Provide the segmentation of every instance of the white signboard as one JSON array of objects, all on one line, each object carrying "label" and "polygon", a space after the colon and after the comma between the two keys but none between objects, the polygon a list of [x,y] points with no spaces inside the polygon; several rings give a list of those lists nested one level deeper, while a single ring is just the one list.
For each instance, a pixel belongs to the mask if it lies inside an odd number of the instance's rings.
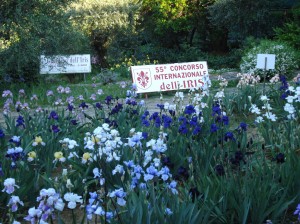
[{"label": "white signboard", "polygon": [[40,74],[51,74],[72,73],[90,73],[91,71],[91,58],[89,54],[84,54],[86,55],[69,55],[63,56],[59,55],[55,56],[47,56],[41,55],[40,60]]},{"label": "white signboard", "polygon": [[257,63],[256,68],[261,69],[269,70],[271,69],[275,69],[275,54],[257,54]]},{"label": "white signboard", "polygon": [[195,88],[196,87],[203,86],[205,82],[208,78],[208,70],[206,62],[189,62],[187,63],[166,64],[158,65],[154,65],[132,66],[131,70],[133,82],[137,85],[137,93],[155,92],[164,91]]}]

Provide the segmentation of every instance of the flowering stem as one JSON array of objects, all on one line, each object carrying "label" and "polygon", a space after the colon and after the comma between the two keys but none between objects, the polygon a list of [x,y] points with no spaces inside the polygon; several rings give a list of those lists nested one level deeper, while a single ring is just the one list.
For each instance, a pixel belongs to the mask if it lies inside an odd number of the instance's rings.
[{"label": "flowering stem", "polygon": [[113,200],[111,199],[113,205],[117,214],[118,219],[120,222],[120,224],[123,224],[122,220],[120,216],[116,206]]},{"label": "flowering stem", "polygon": [[[104,223],[106,224],[107,222],[107,189],[106,180],[104,183],[104,204],[105,202],[104,208],[105,212],[104,219]],[[105,171],[106,165],[103,166],[104,172],[105,174],[106,169]]]},{"label": "flowering stem", "polygon": [[76,216],[74,212],[74,209],[72,209],[72,212],[73,224],[76,224]]}]

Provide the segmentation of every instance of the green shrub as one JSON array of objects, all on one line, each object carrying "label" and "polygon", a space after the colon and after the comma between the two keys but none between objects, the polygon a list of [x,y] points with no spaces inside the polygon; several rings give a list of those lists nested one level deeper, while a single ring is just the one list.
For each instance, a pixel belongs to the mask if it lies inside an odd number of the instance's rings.
[{"label": "green shrub", "polygon": [[239,63],[241,59],[241,51],[239,50],[232,50],[232,51],[226,54],[222,55],[208,54],[207,56],[207,60],[209,68],[213,69],[230,68],[237,68],[239,67]]},{"label": "green shrub", "polygon": [[274,30],[276,34],[276,38],[280,41],[283,41],[296,48],[296,49],[300,49],[300,25],[299,25],[295,22],[289,22],[291,23],[287,23],[281,28],[277,28]]},{"label": "green shrub", "polygon": [[294,70],[298,68],[299,64],[299,58],[297,55],[297,51],[288,45],[277,41],[261,40],[258,45],[253,47],[245,52],[241,62],[240,67],[243,73],[253,73],[261,76],[264,74],[262,69],[256,69],[257,58],[257,54],[276,54],[275,63],[275,69],[268,71],[267,77],[269,78],[275,75],[276,73],[290,75]]}]

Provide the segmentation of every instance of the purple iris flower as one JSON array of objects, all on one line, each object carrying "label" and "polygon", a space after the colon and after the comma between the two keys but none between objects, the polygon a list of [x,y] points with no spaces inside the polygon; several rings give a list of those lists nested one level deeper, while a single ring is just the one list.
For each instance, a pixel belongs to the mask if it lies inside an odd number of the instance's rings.
[{"label": "purple iris flower", "polygon": [[49,116],[48,119],[51,119],[58,120],[58,115],[55,111],[51,111]]},{"label": "purple iris flower", "polygon": [[54,133],[58,133],[60,130],[58,126],[59,125],[52,125],[51,128]]},{"label": "purple iris flower", "polygon": [[105,103],[108,105],[110,105],[112,100],[113,100],[113,97],[111,96],[107,96],[105,99]]},{"label": "purple iris flower", "polygon": [[100,104],[102,103],[97,102],[95,105],[97,109],[102,109],[104,107]]},{"label": "purple iris flower", "polygon": [[88,108],[88,105],[84,102],[82,102],[79,106],[79,108],[83,109]]},{"label": "purple iris flower", "polygon": [[71,112],[74,110],[74,106],[73,105],[69,103],[67,109],[68,110]]},{"label": "purple iris flower", "polygon": [[70,121],[72,125],[77,125],[78,124],[76,119],[73,119]]}]

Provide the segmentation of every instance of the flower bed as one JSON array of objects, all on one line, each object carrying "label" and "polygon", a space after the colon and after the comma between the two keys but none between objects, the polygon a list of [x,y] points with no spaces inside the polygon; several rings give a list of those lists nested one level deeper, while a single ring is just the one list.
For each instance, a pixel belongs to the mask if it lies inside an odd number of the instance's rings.
[{"label": "flower bed", "polygon": [[[2,97],[7,99],[4,106],[5,123],[0,130],[1,159],[0,170],[0,183],[2,187],[0,214],[0,221],[7,223],[29,222],[34,223],[189,223],[283,223],[297,220],[299,208],[295,210],[299,197],[299,184],[298,177],[300,173],[299,152],[300,147],[299,132],[299,111],[300,89],[296,84],[289,84],[282,75],[269,86],[264,96],[255,83],[251,85],[246,80],[255,80],[246,75],[234,93],[226,95],[226,80],[220,79],[220,88],[214,95],[207,90],[195,89],[185,95],[181,92],[177,92],[172,103],[157,102],[157,111],[149,112],[142,101],[138,102],[134,97],[134,90],[129,90],[127,99],[122,100],[107,96],[103,102],[97,101],[97,91],[93,96],[93,103],[87,104],[83,98],[67,95],[70,89],[59,86],[57,95],[52,92],[47,93],[48,97],[53,97],[51,106],[47,110],[38,106],[38,96],[33,96],[31,105],[21,101],[26,92],[19,90],[18,100],[14,100],[13,93],[8,90],[3,92]],[[18,114],[16,118],[11,115],[12,110],[16,110]],[[183,105],[183,98],[187,98],[188,105]],[[92,109],[94,113],[86,113],[87,109]]]}]

